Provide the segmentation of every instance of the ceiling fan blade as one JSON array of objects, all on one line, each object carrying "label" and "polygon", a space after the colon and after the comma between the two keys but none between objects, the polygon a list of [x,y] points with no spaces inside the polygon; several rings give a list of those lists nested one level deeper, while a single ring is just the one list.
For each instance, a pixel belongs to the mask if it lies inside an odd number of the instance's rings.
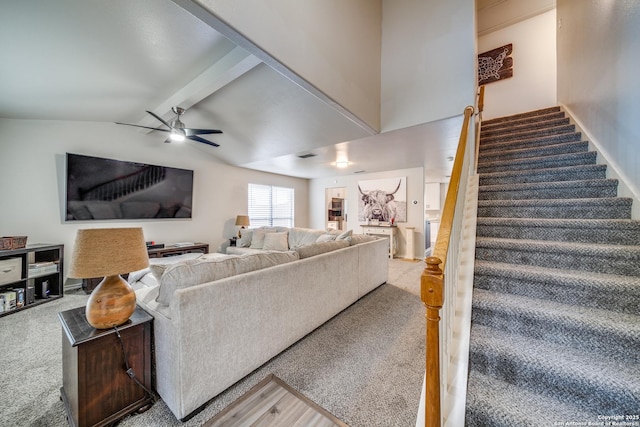
[{"label": "ceiling fan blade", "polygon": [[169,132],[169,130],[159,128],[155,128],[146,126],[125,123],[115,122],[115,124],[124,125],[142,128],[158,131],[165,132]]},{"label": "ceiling fan blade", "polygon": [[172,126],[164,120],[161,117],[150,111],[147,110],[145,111],[154,117],[170,129],[172,129]]},{"label": "ceiling fan blade", "polygon": [[220,134],[224,133],[220,130],[212,129],[201,129],[187,128],[183,128],[184,133],[185,132],[186,136],[190,136],[202,134]]},{"label": "ceiling fan blade", "polygon": [[188,135],[187,138],[194,141],[199,142],[216,147],[219,147],[219,144],[209,141],[203,138],[201,138],[195,135]]}]

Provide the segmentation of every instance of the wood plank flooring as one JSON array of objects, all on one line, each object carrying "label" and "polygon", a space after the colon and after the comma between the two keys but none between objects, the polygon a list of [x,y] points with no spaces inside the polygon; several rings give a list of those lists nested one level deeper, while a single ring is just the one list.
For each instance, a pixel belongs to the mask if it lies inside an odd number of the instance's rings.
[{"label": "wood plank flooring", "polygon": [[319,406],[289,386],[272,373],[245,394],[213,418],[205,423],[203,427],[335,427],[348,427],[347,425]]}]

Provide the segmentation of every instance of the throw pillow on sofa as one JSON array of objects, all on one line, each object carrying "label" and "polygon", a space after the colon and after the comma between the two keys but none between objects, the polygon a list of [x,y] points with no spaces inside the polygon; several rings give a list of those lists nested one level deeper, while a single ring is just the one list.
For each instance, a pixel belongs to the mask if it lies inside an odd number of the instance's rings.
[{"label": "throw pillow on sofa", "polygon": [[275,233],[266,233],[265,235],[262,250],[289,251],[288,240],[288,232],[277,232]]},{"label": "throw pillow on sofa", "polygon": [[336,240],[350,240],[349,238],[352,236],[353,232],[353,230],[348,230],[341,233],[336,236]]},{"label": "throw pillow on sofa", "polygon": [[337,236],[336,234],[322,234],[317,238],[316,242],[322,242],[335,241]]},{"label": "throw pillow on sofa", "polygon": [[241,236],[236,242],[236,246],[239,247],[250,247],[250,246],[252,239],[253,230],[246,229],[242,229],[244,230],[241,230]]},{"label": "throw pillow on sofa", "polygon": [[249,247],[253,249],[263,249],[264,241],[266,233],[275,233],[276,231],[275,229],[267,228],[261,228],[259,229],[254,229],[252,235],[251,244]]}]

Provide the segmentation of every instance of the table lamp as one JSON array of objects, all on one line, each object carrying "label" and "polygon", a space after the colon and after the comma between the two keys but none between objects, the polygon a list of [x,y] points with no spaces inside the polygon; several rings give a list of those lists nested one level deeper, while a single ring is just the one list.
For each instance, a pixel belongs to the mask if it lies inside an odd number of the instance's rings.
[{"label": "table lamp", "polygon": [[242,237],[241,236],[241,229],[242,229],[250,225],[250,221],[249,216],[245,215],[237,215],[235,225],[241,227],[238,231],[238,238]]},{"label": "table lamp", "polygon": [[109,228],[105,229],[78,229],[72,255],[68,276],[72,278],[87,278],[104,277],[100,284],[93,290],[88,300],[85,312],[88,323],[97,329],[107,329],[125,323],[134,311],[136,306],[136,297],[132,288],[120,275],[145,268],[149,265],[147,252],[142,228]]}]

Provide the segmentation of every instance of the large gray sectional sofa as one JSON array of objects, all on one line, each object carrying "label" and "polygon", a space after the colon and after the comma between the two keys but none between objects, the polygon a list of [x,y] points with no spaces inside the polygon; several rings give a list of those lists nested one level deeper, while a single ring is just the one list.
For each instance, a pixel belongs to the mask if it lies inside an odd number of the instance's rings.
[{"label": "large gray sectional sofa", "polygon": [[[388,279],[388,241],[370,236],[343,234],[339,240],[326,236],[326,231],[297,228],[266,230],[268,242],[272,233],[286,233],[286,249],[275,250],[246,246],[239,239],[237,248],[229,248],[230,254],[212,254],[153,260],[149,269],[131,274],[128,279],[136,291],[138,304],[154,317],[154,338],[156,390],[177,418],[184,421],[197,412],[211,399],[293,344]],[[281,234],[275,239],[282,244],[283,238]]]}]

